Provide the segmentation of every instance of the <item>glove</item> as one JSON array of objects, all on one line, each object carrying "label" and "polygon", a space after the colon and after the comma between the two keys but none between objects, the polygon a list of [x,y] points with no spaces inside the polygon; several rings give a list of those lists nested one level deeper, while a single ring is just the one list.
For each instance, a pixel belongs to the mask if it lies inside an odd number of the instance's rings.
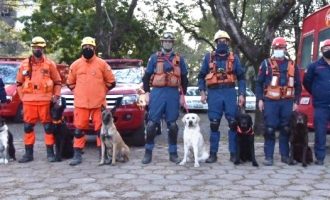
[{"label": "glove", "polygon": [[55,103],[59,103],[60,97],[61,96],[54,95],[52,98],[52,102]]}]

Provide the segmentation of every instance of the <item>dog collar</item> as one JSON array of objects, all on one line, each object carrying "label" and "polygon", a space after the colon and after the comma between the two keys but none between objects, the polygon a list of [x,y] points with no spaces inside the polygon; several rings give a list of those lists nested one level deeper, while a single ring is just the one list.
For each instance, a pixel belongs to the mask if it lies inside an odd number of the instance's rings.
[{"label": "dog collar", "polygon": [[52,120],[52,123],[55,124],[59,124],[63,122],[64,121],[64,117],[62,115],[62,118],[58,120]]},{"label": "dog collar", "polygon": [[237,127],[237,133],[240,134],[250,135],[254,135],[254,133],[251,127],[246,131],[244,133],[238,125]]}]

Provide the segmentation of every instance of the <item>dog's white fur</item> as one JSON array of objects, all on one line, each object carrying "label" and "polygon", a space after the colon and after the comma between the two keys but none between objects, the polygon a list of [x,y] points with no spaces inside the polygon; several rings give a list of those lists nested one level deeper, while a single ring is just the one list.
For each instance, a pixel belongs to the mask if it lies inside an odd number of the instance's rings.
[{"label": "dog's white fur", "polygon": [[189,114],[185,114],[181,121],[185,124],[183,133],[184,147],[184,155],[183,160],[178,164],[183,165],[187,162],[188,158],[188,154],[191,149],[193,150],[194,160],[194,167],[198,167],[200,166],[199,162],[204,161],[209,157],[209,153],[207,152],[206,147],[204,144],[204,140],[201,132],[200,129],[199,123],[200,119],[198,115],[194,113],[187,113]]},{"label": "dog's white fur", "polygon": [[[3,149],[3,150],[4,151],[0,152],[0,163],[2,163],[7,164],[9,159],[8,156],[8,139],[9,135],[8,131],[9,131],[8,127],[5,123],[1,128],[0,126],[0,149],[4,148]],[[2,154],[2,157],[1,155]]]},{"label": "dog's white fur", "polygon": [[[102,122],[101,133],[100,132],[101,146],[101,159],[99,164],[101,165],[105,164],[105,153],[109,154],[107,155],[112,157],[111,165],[115,165],[117,159],[121,161],[125,162],[129,160],[130,150],[128,146],[125,143],[120,135],[120,134],[116,128],[115,124],[113,123],[113,119],[111,113],[110,114],[110,118],[108,122],[106,123]],[[105,112],[111,112],[109,111],[102,111]]]}]

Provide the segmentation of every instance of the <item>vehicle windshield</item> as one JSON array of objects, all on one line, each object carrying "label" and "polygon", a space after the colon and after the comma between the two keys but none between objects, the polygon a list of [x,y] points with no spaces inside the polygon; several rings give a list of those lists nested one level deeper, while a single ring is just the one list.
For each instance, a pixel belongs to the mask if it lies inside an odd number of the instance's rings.
[{"label": "vehicle windshield", "polygon": [[19,64],[18,64],[0,63],[0,75],[5,85],[6,84],[12,84],[16,83],[16,76],[19,66]]},{"label": "vehicle windshield", "polygon": [[113,73],[114,74],[116,79],[116,83],[123,83],[134,84],[138,84],[142,82],[143,70],[143,68],[141,67],[129,67],[131,68],[119,69],[112,69]]}]

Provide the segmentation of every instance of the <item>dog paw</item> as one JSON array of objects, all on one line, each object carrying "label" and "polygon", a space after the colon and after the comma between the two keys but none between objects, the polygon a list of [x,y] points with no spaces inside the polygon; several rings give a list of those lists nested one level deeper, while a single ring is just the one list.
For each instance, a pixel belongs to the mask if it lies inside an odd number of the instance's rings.
[{"label": "dog paw", "polygon": [[303,167],[307,167],[307,164],[305,163],[302,164]]},{"label": "dog paw", "polygon": [[200,167],[200,164],[199,163],[195,163],[194,166],[195,167]]},{"label": "dog paw", "polygon": [[256,167],[260,167],[259,166],[257,162],[253,162],[252,165]]},{"label": "dog paw", "polygon": [[186,164],[186,162],[185,161],[181,161],[179,164],[180,166],[181,164],[181,166]]},{"label": "dog paw", "polygon": [[4,159],[4,164],[8,164],[8,159]]},{"label": "dog paw", "polygon": [[100,166],[104,165],[104,162],[99,162],[98,166],[99,165]]},{"label": "dog paw", "polygon": [[235,165],[239,165],[240,163],[240,161],[235,161],[234,163]]}]

